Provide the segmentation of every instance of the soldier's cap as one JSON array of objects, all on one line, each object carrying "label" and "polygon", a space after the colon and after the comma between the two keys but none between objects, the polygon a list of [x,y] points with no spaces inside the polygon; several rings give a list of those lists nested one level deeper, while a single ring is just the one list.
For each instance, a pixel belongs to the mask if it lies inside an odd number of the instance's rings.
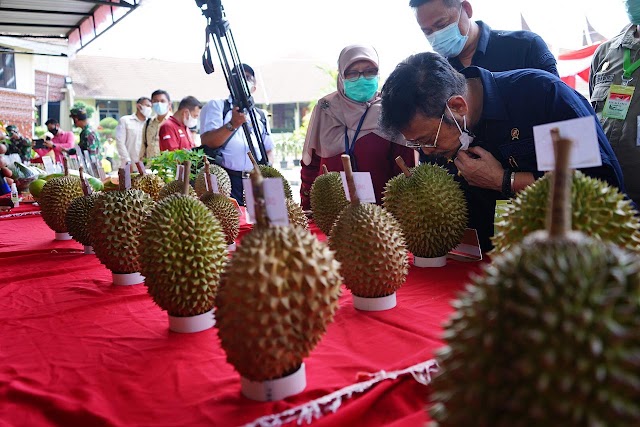
[{"label": "soldier's cap", "polygon": [[79,120],[83,120],[87,119],[87,114],[85,109],[83,108],[74,108],[70,110],[70,117],[75,118]]},{"label": "soldier's cap", "polygon": [[11,136],[14,132],[17,133],[18,131],[18,130],[17,126],[13,125],[10,125],[6,127],[6,132],[8,136]]}]

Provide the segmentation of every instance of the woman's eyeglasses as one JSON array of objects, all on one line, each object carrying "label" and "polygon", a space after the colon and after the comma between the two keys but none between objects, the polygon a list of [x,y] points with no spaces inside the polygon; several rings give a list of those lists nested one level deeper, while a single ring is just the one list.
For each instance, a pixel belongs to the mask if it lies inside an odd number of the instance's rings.
[{"label": "woman's eyeglasses", "polygon": [[348,71],[344,73],[344,78],[350,81],[354,81],[358,80],[360,76],[362,76],[367,79],[371,79],[375,78],[378,74],[378,68],[369,68],[362,71],[354,70]]}]

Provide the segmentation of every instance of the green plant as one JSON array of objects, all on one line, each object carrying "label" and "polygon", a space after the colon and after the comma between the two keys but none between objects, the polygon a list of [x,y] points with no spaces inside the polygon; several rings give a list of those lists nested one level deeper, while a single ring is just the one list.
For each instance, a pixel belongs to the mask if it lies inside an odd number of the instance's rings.
[{"label": "green plant", "polygon": [[199,150],[195,151],[179,150],[173,151],[165,151],[157,156],[147,160],[147,166],[154,171],[157,171],[159,177],[160,177],[166,182],[172,181],[175,177],[176,165],[188,160],[192,161],[191,162],[190,180],[195,180],[197,174],[199,170],[203,165],[205,156],[204,152]]},{"label": "green plant", "polygon": [[115,137],[115,130],[118,124],[117,120],[111,117],[106,117],[99,122],[98,131],[102,140],[104,140]]},{"label": "green plant", "polygon": [[44,126],[38,125],[40,126],[35,126],[34,130],[34,134],[36,138],[43,138],[45,133],[47,132],[47,130],[46,126]]},{"label": "green plant", "polygon": [[95,108],[91,106],[89,106],[83,102],[81,101],[77,101],[73,104],[72,109],[83,109],[85,110],[87,114],[87,118],[91,118],[92,117],[94,112],[95,112]]}]

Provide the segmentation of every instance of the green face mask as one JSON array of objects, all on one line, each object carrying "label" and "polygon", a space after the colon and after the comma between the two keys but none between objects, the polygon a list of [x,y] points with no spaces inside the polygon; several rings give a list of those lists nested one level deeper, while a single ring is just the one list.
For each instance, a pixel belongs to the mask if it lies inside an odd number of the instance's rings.
[{"label": "green face mask", "polygon": [[357,102],[365,102],[371,100],[375,95],[378,89],[379,76],[375,76],[374,78],[368,79],[361,75],[356,81],[344,80],[344,90],[347,97]]}]

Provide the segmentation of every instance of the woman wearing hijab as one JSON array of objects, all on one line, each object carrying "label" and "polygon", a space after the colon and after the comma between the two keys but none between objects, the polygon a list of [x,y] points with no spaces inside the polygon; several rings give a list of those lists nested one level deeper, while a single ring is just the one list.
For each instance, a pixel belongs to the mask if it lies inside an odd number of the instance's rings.
[{"label": "woman wearing hijab", "polygon": [[322,165],[326,165],[329,171],[343,171],[340,155],[350,154],[353,171],[370,172],[377,203],[382,203],[382,192],[387,181],[401,172],[395,161],[396,156],[401,156],[409,167],[416,165],[414,150],[404,145],[404,139],[399,135],[395,141],[391,141],[377,126],[381,110],[379,93],[378,56],[374,48],[367,45],[352,45],[344,48],[340,54],[338,61],[337,91],[320,99],[314,108],[309,124],[302,156],[301,185],[301,201],[303,209],[310,209],[310,190],[313,182],[320,172]]}]

